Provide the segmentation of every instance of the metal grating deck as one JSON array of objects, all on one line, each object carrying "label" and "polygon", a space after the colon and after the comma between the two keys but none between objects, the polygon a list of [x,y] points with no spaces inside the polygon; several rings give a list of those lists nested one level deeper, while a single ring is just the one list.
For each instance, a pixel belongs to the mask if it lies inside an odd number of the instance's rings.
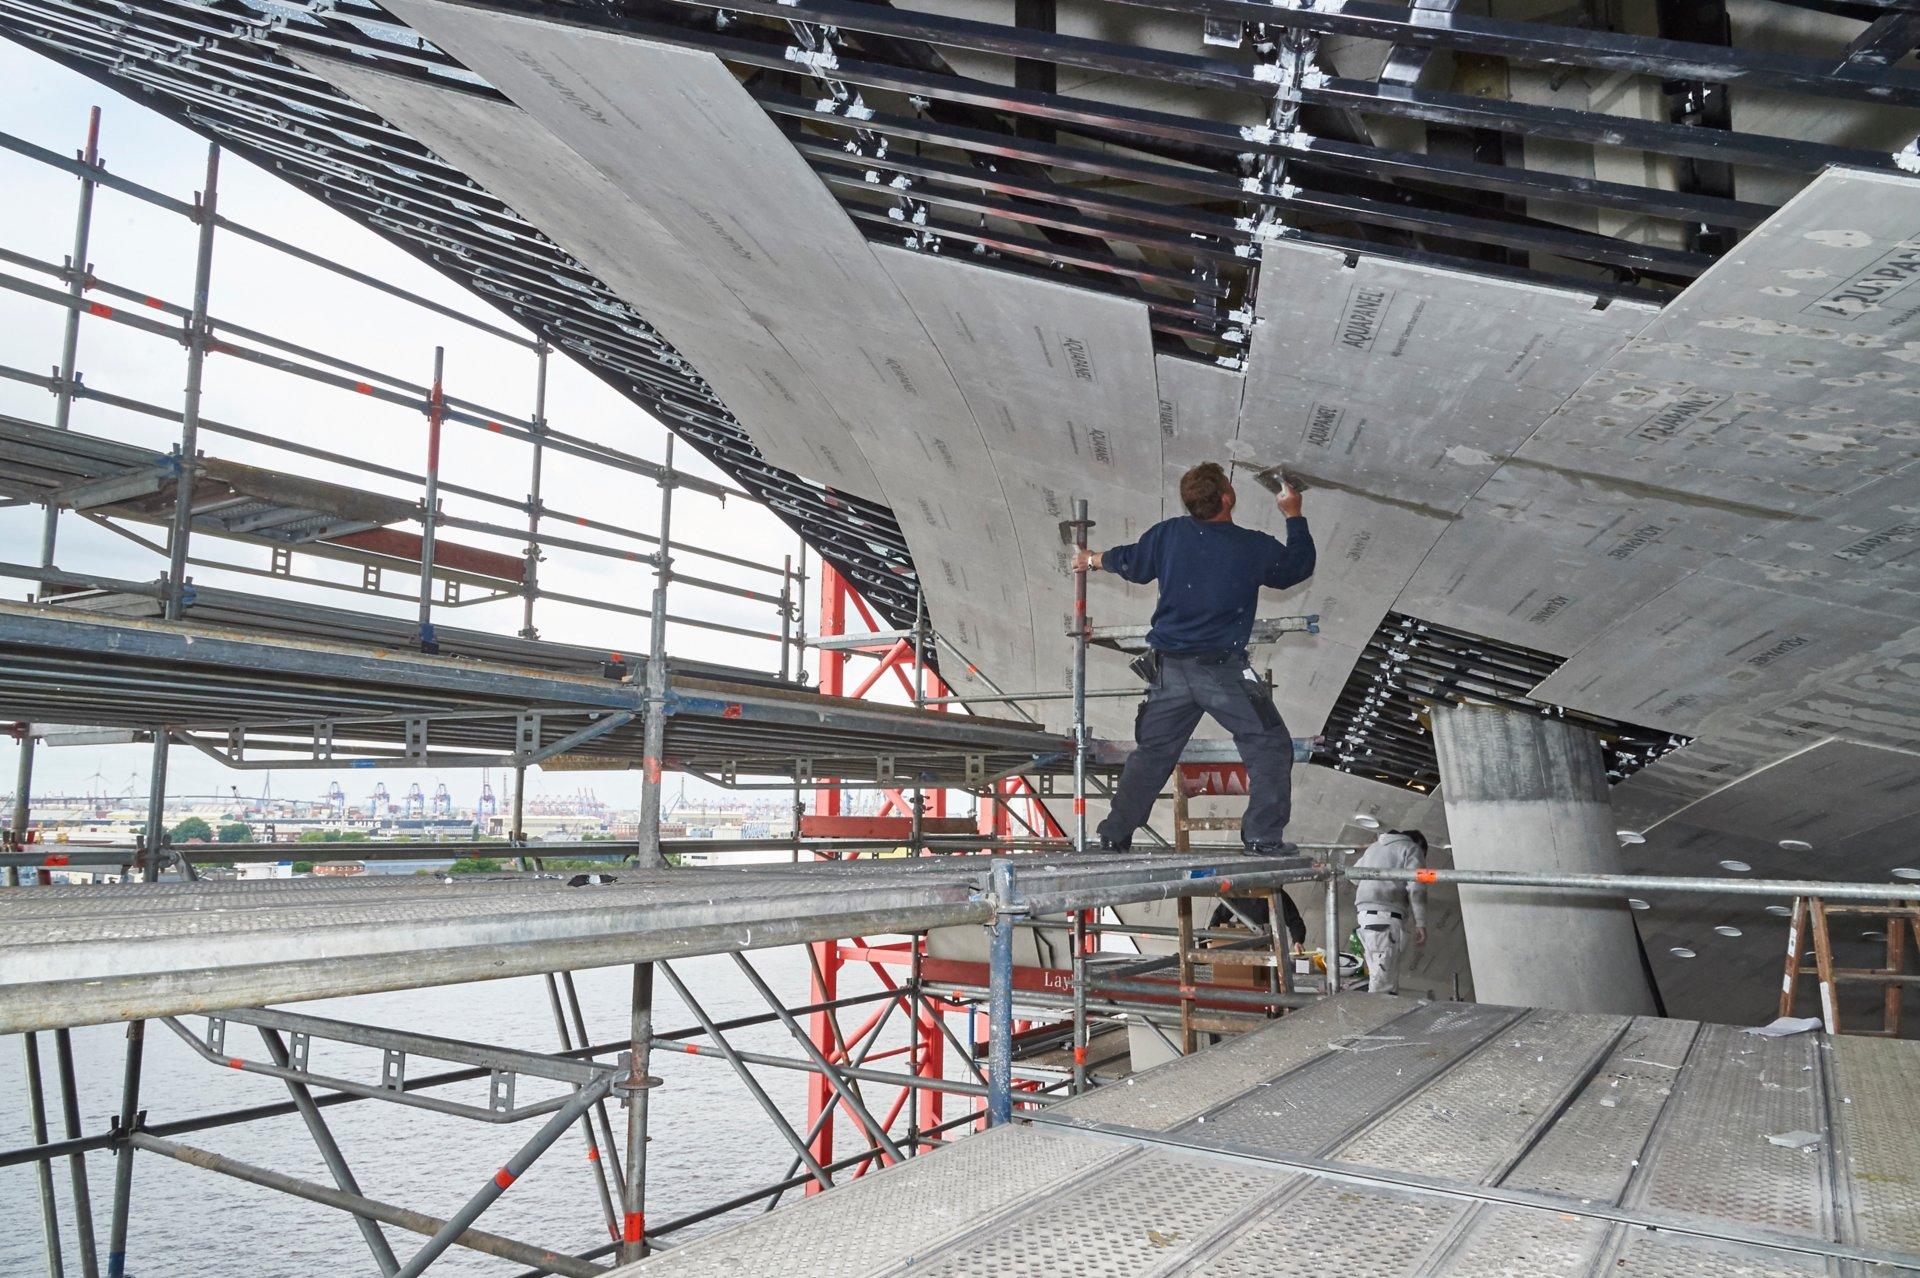
[{"label": "metal grating deck", "polygon": [[[1001,1129],[618,1271],[639,1278],[748,1274],[1176,1276],[1305,1278],[1365,1271],[1386,1278],[1757,1278],[1868,1274],[1920,1278],[1920,1221],[1912,1184],[1920,1147],[1920,1043],[1807,1035],[1770,1040],[1688,1022],[1510,1009],[1351,993],[1223,1045],[1053,1107],[1027,1125]],[[1811,1150],[1781,1149],[1766,1137],[1801,1126],[1823,1137]]]}]

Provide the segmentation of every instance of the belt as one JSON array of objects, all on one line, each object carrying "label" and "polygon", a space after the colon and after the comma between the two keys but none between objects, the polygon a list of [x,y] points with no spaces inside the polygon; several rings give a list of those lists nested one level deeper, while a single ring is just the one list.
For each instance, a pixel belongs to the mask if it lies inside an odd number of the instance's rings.
[{"label": "belt", "polygon": [[1402,913],[1395,911],[1370,908],[1360,908],[1357,913],[1360,918],[1386,916],[1398,921],[1403,921],[1404,917]]},{"label": "belt", "polygon": [[1242,660],[1244,655],[1237,651],[1223,651],[1181,652],[1164,652],[1160,654],[1164,660],[1179,661],[1191,661],[1204,665],[1219,665]]}]

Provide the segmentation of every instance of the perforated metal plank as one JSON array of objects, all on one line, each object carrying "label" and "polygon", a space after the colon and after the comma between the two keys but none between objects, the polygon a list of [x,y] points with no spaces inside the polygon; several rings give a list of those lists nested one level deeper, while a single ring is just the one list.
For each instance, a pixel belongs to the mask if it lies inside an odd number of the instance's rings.
[{"label": "perforated metal plank", "polygon": [[1239,1145],[1283,1153],[1320,1154],[1511,1025],[1519,1014],[1515,1010],[1474,1004],[1435,1004],[1420,1006],[1409,1015],[1372,1033],[1352,1039],[1298,1070],[1252,1089],[1247,1095],[1176,1129],[1204,1137],[1224,1136]]},{"label": "perforated metal plank", "polygon": [[911,1273],[949,1278],[1004,1278],[1014,1275],[1054,1278],[1138,1278],[1173,1271],[1212,1235],[1279,1192],[1292,1178],[1290,1173],[1227,1163],[1207,1158],[1151,1151],[1111,1164],[1059,1194],[1029,1204],[1014,1217],[990,1229],[972,1231],[962,1247],[911,1262]]},{"label": "perforated metal plank", "polygon": [[1480,1184],[1494,1177],[1522,1154],[1529,1137],[1554,1121],[1569,1093],[1582,1084],[1628,1023],[1623,1017],[1539,1010],[1501,1031],[1484,1047],[1409,1098],[1329,1155],[1341,1161]]},{"label": "perforated metal plank", "polygon": [[1834,1218],[1827,1139],[1812,1149],[1791,1149],[1769,1143],[1769,1135],[1800,1131],[1826,1133],[1827,1123],[1817,1035],[1768,1038],[1746,1035],[1729,1026],[1704,1025],[1698,1043],[1679,1079],[1677,1092],[1626,1195],[1627,1204],[1704,1219],[1755,1225],[1783,1232],[1833,1239]]},{"label": "perforated metal plank", "polygon": [[1182,1273],[1211,1278],[1321,1278],[1362,1273],[1388,1278],[1418,1273],[1432,1249],[1467,1210],[1465,1204],[1427,1196],[1314,1182],[1263,1210],[1257,1217],[1208,1250],[1208,1254]]},{"label": "perforated metal plank", "polygon": [[1629,1278],[1820,1278],[1835,1272],[1825,1260],[1778,1250],[1744,1246],[1713,1240],[1626,1230],[1622,1245],[1604,1272]]},{"label": "perforated metal plank", "polygon": [[1187,1057],[1179,1058],[1053,1107],[1052,1113],[1083,1121],[1121,1124],[1146,1131],[1165,1131],[1236,1098],[1254,1086],[1314,1060],[1341,1044],[1382,1029],[1417,1006],[1411,999],[1352,992],[1291,1013],[1275,1023]]},{"label": "perforated metal plank", "polygon": [[1668,1102],[1699,1028],[1695,1023],[1637,1017],[1578,1096],[1524,1156],[1498,1183],[1506,1187],[1547,1192],[1603,1203],[1618,1203]]},{"label": "perforated metal plank", "polygon": [[773,1272],[822,1278],[846,1278],[881,1273],[937,1250],[944,1240],[970,1239],[985,1220],[1051,1187],[1069,1191],[1117,1160],[1134,1158],[1125,1147],[1052,1130],[1010,1126],[963,1138],[951,1146],[843,1185],[816,1197],[672,1249],[620,1272],[663,1278],[730,1278]]},{"label": "perforated metal plank", "polygon": [[1845,1180],[1849,1204],[1850,1240],[1864,1246],[1920,1254],[1920,1053],[1910,1044],[1886,1040],[1841,1036],[1829,1040],[1831,1081],[1829,1112],[1839,1126],[1840,1171]]},{"label": "perforated metal plank", "polygon": [[1480,1207],[1473,1209],[1458,1232],[1420,1272],[1423,1278],[1588,1278],[1609,1237],[1607,1225],[1593,1219],[1564,1214],[1505,1207]]}]

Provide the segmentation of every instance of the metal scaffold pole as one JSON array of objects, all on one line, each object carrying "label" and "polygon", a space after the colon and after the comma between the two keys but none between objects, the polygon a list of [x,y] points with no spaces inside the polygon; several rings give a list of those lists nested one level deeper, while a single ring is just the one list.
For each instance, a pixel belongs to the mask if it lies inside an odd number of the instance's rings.
[{"label": "metal scaffold pole", "polygon": [[115,1129],[117,1144],[110,1226],[108,1268],[109,1278],[124,1278],[131,1201],[133,1144],[131,1138],[144,1117],[138,1108],[144,1044],[145,1021],[133,1021],[127,1025],[121,1106]]},{"label": "metal scaffold pole", "polygon": [[[915,617],[913,631],[913,701],[916,709],[925,709],[925,664],[927,627],[924,592],[915,586]],[[922,786],[916,775],[911,798],[909,856],[920,856],[924,846],[924,817],[926,802]]]},{"label": "metal scaffold pole", "polygon": [[[57,1202],[54,1195],[53,1170],[51,1160],[41,1160],[36,1165],[36,1178],[41,1215],[48,1278],[63,1278],[64,1268]],[[31,1138],[37,1146],[48,1142],[48,1127],[37,1033],[29,1033],[22,1036],[25,1053]]]},{"label": "metal scaffold pole", "polygon": [[[54,427],[59,430],[69,430],[77,375],[77,351],[83,299],[90,273],[89,252],[93,206],[97,183],[91,175],[100,165],[98,146],[101,112],[97,106],[90,109],[86,144],[80,160],[84,168],[77,211],[72,251],[68,261],[67,291],[72,303],[65,314],[55,407]],[[49,502],[44,513],[40,564],[52,566],[56,542],[60,505]]]},{"label": "metal scaffold pole", "polygon": [[[195,213],[199,226],[192,311],[184,335],[187,359],[175,499],[169,529],[169,560],[163,609],[166,620],[182,618],[191,595],[186,579],[193,510],[198,432],[204,368],[209,339],[208,311],[214,237],[217,225],[217,186],[220,149],[213,145],[208,152],[205,185]],[[149,779],[149,798],[144,869],[147,883],[158,881],[165,841],[164,806],[168,772],[169,734],[164,727],[155,729]]]},{"label": "metal scaffold pole", "polygon": [[[98,1268],[92,1201],[84,1151],[69,1155],[70,1174],[76,1231],[84,1278],[97,1278]],[[55,1031],[56,1061],[61,1090],[64,1135],[70,1142],[83,1135],[70,1030],[62,1028]]]},{"label": "metal scaffold pole", "polygon": [[438,651],[432,624],[432,600],[436,534],[438,517],[440,453],[444,413],[444,347],[435,347],[432,382],[428,402],[428,441],[423,502],[420,565],[418,636],[421,649],[426,652]]},{"label": "metal scaffold pole", "polygon": [[[1075,748],[1074,777],[1074,848],[1079,854],[1087,851],[1086,795],[1087,791],[1086,762],[1088,739],[1086,719],[1086,677],[1089,629],[1087,601],[1089,568],[1077,567],[1074,573],[1074,655],[1072,677],[1073,711],[1073,732]],[[1088,500],[1075,497],[1072,502],[1073,517],[1070,523],[1076,555],[1086,553],[1091,522],[1088,515]]]},{"label": "metal scaffold pole", "polygon": [[[1086,762],[1088,747],[1086,674],[1090,624],[1087,606],[1089,568],[1079,565],[1074,572],[1074,656],[1072,676],[1073,731],[1075,751],[1073,783],[1074,851],[1083,854],[1087,851]],[[1072,918],[1072,1089],[1075,1095],[1085,1090],[1087,1048],[1089,1039],[1086,1009],[1086,910],[1074,910]],[[1072,504],[1072,527],[1076,557],[1087,552],[1091,523],[1088,500],[1075,497]]]},{"label": "metal scaffold pole", "polygon": [[999,1126],[1011,1120],[1012,1048],[1013,939],[1016,917],[1014,900],[1015,876],[1011,860],[994,859],[990,873],[991,894],[995,911],[990,944],[989,991],[988,1126]]},{"label": "metal scaffold pole", "polygon": [[673,467],[674,439],[669,434],[659,481],[661,497],[658,547],[655,554],[655,577],[651,604],[649,648],[646,660],[646,693],[643,732],[643,779],[636,862],[640,866],[663,867],[666,863],[660,844],[661,797],[668,676],[666,656],[668,595],[671,573],[670,539],[673,491],[676,477]]},{"label": "metal scaffold pole", "polygon": [[648,1251],[645,1239],[645,1200],[648,1111],[648,1093],[656,1081],[648,1076],[649,1055],[653,1036],[654,965],[649,962],[634,965],[628,1076],[618,1087],[627,1102],[626,1176],[623,1188],[623,1208],[620,1261],[625,1264],[644,1258]]},{"label": "metal scaffold pole", "polygon": [[1340,988],[1339,959],[1340,926],[1339,921],[1339,884],[1338,849],[1329,849],[1326,854],[1328,875],[1325,894],[1325,989],[1328,994],[1338,993]]},{"label": "metal scaffold pole", "polygon": [[522,586],[523,604],[523,624],[519,633],[523,638],[534,639],[539,636],[534,620],[540,558],[539,533],[542,510],[544,439],[547,427],[546,404],[549,347],[543,339],[537,348],[535,398],[531,426],[530,484],[527,507],[528,519],[525,554],[526,562]]}]

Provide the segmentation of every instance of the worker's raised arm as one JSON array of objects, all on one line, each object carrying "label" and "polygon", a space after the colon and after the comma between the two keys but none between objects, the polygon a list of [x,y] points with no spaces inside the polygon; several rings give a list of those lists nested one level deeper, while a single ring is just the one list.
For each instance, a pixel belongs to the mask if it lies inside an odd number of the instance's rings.
[{"label": "worker's raised arm", "polygon": [[1316,548],[1305,517],[1296,513],[1286,518],[1286,542],[1275,542],[1274,554],[1261,585],[1275,589],[1284,589],[1303,582],[1312,576],[1316,565]]}]

